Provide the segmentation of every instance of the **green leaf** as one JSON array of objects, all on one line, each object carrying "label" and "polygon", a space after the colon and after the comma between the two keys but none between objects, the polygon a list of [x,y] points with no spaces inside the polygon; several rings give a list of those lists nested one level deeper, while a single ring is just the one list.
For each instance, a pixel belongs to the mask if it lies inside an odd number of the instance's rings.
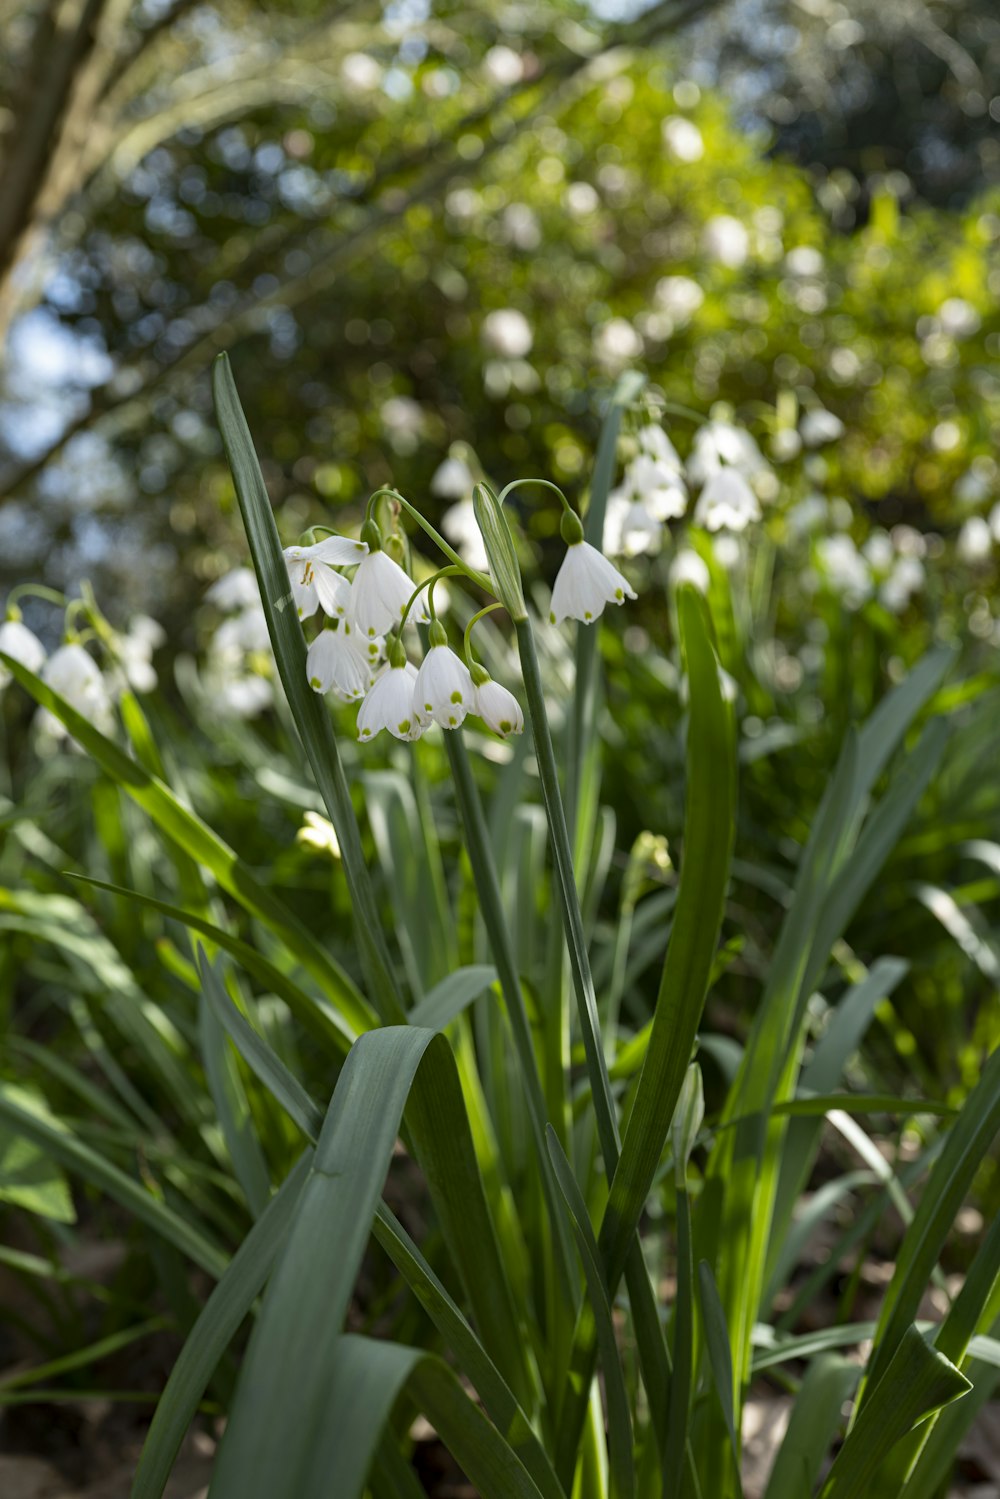
[{"label": "green leaf", "polygon": [[968,1379],[948,1360],[929,1345],[915,1327],[910,1325],[896,1343],[891,1357],[884,1364],[878,1356],[882,1349],[876,1344],[875,1360],[884,1373],[862,1406],[858,1417],[836,1459],[822,1493],[822,1499],[868,1499],[872,1479],[896,1442],[931,1414],[966,1394],[972,1388]]},{"label": "green leaf", "polygon": [[224,1272],[226,1255],[203,1231],[158,1200],[146,1189],[83,1142],[64,1124],[23,1090],[10,1084],[0,1083],[0,1117],[14,1132],[39,1146],[71,1173],[75,1172],[107,1194],[216,1278]]},{"label": "green leaf", "polygon": [[[199,1006],[199,1025],[202,1059],[217,1117],[235,1174],[253,1216],[257,1218],[269,1200],[271,1184],[266,1162],[258,1137],[244,1086],[224,1029],[203,990]],[[202,983],[218,981],[203,958],[201,966]]]},{"label": "green leaf", "polygon": [[[726,1324],[725,1315],[711,1266],[703,1259],[698,1266],[699,1297],[705,1334],[705,1339],[712,1379],[730,1441],[735,1466],[738,1470],[739,1446],[735,1422],[734,1377],[729,1334]],[[740,1493],[739,1478],[735,1478],[737,1488]]]},{"label": "green leaf", "polygon": [[[483,1499],[544,1499],[540,1491],[508,1443],[462,1389],[457,1377],[440,1359],[411,1348],[352,1335],[339,1339],[332,1356],[320,1424],[296,1488],[235,1487],[221,1464],[210,1490],[211,1499],[254,1499],[254,1495],[294,1493],[297,1499],[331,1499],[331,1476],[336,1475],[336,1499],[361,1499],[370,1465],[394,1405],[403,1393],[425,1414]],[[224,1455],[228,1433],[221,1446]]]},{"label": "green leaf", "polygon": [[10,1129],[0,1129],[0,1201],[7,1202],[39,1216],[63,1223],[76,1222],[76,1214],[65,1175],[51,1157],[37,1143]]},{"label": "green leaf", "polygon": [[[932,1172],[915,1215],[905,1235],[896,1262],[895,1272],[882,1305],[872,1358],[867,1373],[873,1398],[890,1361],[906,1336],[956,1216],[979,1167],[1000,1129],[1000,1046],[988,1060],[977,1085],[968,1096]],[[867,1400],[864,1388],[859,1398],[862,1414]]]},{"label": "green leaf", "polygon": [[371,1027],[376,1018],[348,976],[283,902],[257,880],[250,869],[203,821],[183,805],[164,784],[138,764],[23,665],[0,653],[0,657],[27,691],[64,723],[76,740],[170,838],[215,878],[216,882],[273,932],[317,981],[354,1035]]},{"label": "green leaf", "polygon": [[823,1354],[810,1363],[793,1406],[790,1420],[770,1474],[764,1499],[810,1499],[826,1453],[840,1424],[842,1407],[853,1391],[859,1377],[858,1366],[832,1354]]},{"label": "green leaf", "polygon": [[184,1437],[216,1367],[259,1294],[285,1236],[312,1161],[312,1149],[307,1149],[244,1239],[205,1304],[174,1365],[147,1434],[131,1489],[131,1499],[160,1499]]},{"label": "green leaf", "polygon": [[682,641],[690,686],[684,857],[675,914],[648,1045],[600,1233],[600,1243],[610,1286],[618,1282],[627,1249],[644,1207],[680,1095],[702,1013],[720,928],[729,875],[735,812],[735,753],[731,711],[723,698],[707,607],[698,590],[686,585],[677,592]]},{"label": "green leaf", "polygon": [[[331,1419],[325,1396],[335,1372],[343,1319],[372,1223],[407,1098],[420,1114],[424,1141],[441,1141],[438,1169],[459,1164],[462,1155],[449,1157],[458,1084],[452,1054],[444,1037],[428,1030],[405,1025],[366,1033],[352,1048],[337,1083],[295,1219],[254,1332],[220,1454],[213,1493],[272,1499],[307,1495],[314,1460]],[[485,1312],[483,1328],[501,1344],[500,1357],[523,1379],[523,1349],[502,1271],[497,1285],[495,1244],[483,1240],[472,1202],[459,1177],[460,1205],[437,1180],[437,1201],[445,1208],[445,1239],[459,1246],[458,1264],[468,1282],[475,1263],[484,1284],[468,1286],[473,1305]],[[453,1217],[463,1211],[473,1233],[471,1244]],[[495,1312],[507,1302],[507,1319],[499,1326]],[[413,1083],[425,1065],[421,1097]]]},{"label": "green leaf", "polygon": [[547,1131],[547,1143],[554,1171],[565,1200],[585,1273],[591,1306],[594,1312],[607,1407],[609,1459],[612,1499],[629,1499],[634,1492],[634,1474],[632,1458],[632,1430],[627,1393],[615,1335],[612,1308],[608,1295],[597,1243],[581,1191],[554,1129],[549,1125]]},{"label": "green leaf", "polygon": [[473,965],[457,969],[428,991],[411,1011],[409,1017],[412,1024],[442,1031],[467,1008],[469,1004],[497,982],[497,971],[492,965]]},{"label": "green leaf", "polygon": [[400,1020],[403,1012],[365,860],[360,833],[330,716],[322,696],[313,691],[307,681],[305,640],[291,597],[290,583],[266,488],[226,354],[219,354],[213,368],[213,392],[222,439],[232,474],[260,591],[270,637],[282,685],[317,784],[337,836],[354,915],[356,934],[371,997],[383,1019]]},{"label": "green leaf", "polygon": [[257,949],[198,914],[170,904],[140,892],[82,875],[74,876],[97,888],[119,895],[180,923],[229,953],[247,972],[284,1001],[293,1017],[328,1051],[345,1056],[353,1038],[340,1016],[325,1003],[306,993]]}]

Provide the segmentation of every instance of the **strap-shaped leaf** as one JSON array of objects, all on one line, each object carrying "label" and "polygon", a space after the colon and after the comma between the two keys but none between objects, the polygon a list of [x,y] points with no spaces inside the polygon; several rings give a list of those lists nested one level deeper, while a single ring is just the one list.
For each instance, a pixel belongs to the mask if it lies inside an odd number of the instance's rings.
[{"label": "strap-shaped leaf", "polygon": [[930,1346],[913,1325],[900,1338],[879,1382],[874,1386],[832,1467],[821,1499],[868,1499],[872,1479],[896,1442],[932,1413],[960,1398],[971,1389],[970,1381],[948,1360]]},{"label": "strap-shaped leaf", "polygon": [[145,1442],[132,1486],[131,1499],[160,1499],[181,1444],[214,1371],[262,1288],[287,1229],[312,1160],[312,1148],[306,1150],[242,1243],[200,1313],[174,1365],[159,1402]]},{"label": "strap-shaped leaf", "polygon": [[322,698],[307,685],[306,648],[301,625],[292,604],[290,583],[266,488],[226,354],[219,354],[213,369],[213,391],[219,424],[238,499],[281,682],[316,781],[337,836],[352,903],[358,942],[372,999],[384,1019],[400,1020],[403,1012],[364,856],[361,838],[328,709]]},{"label": "strap-shaped leaf", "polygon": [[732,714],[723,697],[707,606],[699,591],[688,585],[678,591],[682,645],[690,685],[684,854],[677,903],[648,1046],[599,1238],[610,1285],[616,1285],[630,1240],[639,1221],[675,1111],[701,1017],[720,928],[729,875],[735,812],[735,753]]},{"label": "strap-shaped leaf", "polygon": [[265,923],[316,980],[355,1034],[374,1025],[376,1018],[344,971],[283,902],[259,882],[248,866],[203,821],[181,803],[169,788],[127,755],[33,673],[18,662],[0,653],[0,658],[35,700],[62,721],[74,738],[175,843],[211,874],[218,884],[244,906],[246,910]]}]

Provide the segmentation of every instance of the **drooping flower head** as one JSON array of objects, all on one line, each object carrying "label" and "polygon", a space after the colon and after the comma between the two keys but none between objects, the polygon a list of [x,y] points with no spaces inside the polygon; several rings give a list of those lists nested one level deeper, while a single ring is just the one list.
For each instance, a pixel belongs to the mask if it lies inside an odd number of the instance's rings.
[{"label": "drooping flower head", "polygon": [[[7,617],[0,625],[0,651],[26,667],[30,671],[36,674],[40,672],[46,659],[46,651],[40,640],[18,617]],[[12,681],[11,672],[0,662],[0,689]]]},{"label": "drooping flower head", "polygon": [[424,726],[416,712],[414,698],[417,670],[406,658],[397,639],[391,649],[389,661],[380,670],[358,713],[357,728],[358,739],[365,743],[386,728],[397,740],[412,741],[420,738]]},{"label": "drooping flower head", "polygon": [[474,690],[473,712],[480,717],[488,728],[504,739],[523,732],[524,723],[523,712],[517,700],[509,690],[493,680],[482,666],[476,663],[473,670]]},{"label": "drooping flower head", "polygon": [[[373,683],[379,655],[380,643],[362,640],[347,617],[333,620],[315,637],[308,649],[306,668],[308,681],[313,690],[320,693],[332,691],[344,701],[355,701],[363,697]],[[374,658],[370,653],[374,648]]]},{"label": "drooping flower head", "polygon": [[414,703],[418,716],[426,723],[432,721],[447,729],[458,729],[472,708],[474,696],[473,682],[468,668],[448,645],[446,633],[439,620],[435,619],[431,624],[428,650],[417,674],[414,692]]},{"label": "drooping flower head", "polygon": [[633,599],[637,596],[624,577],[602,553],[583,539],[583,527],[575,513],[565,510],[561,523],[561,533],[567,544],[567,552],[556,578],[552,594],[550,621],[556,624],[567,618],[574,618],[584,623],[593,623],[601,614],[608,603],[622,604],[627,597]]},{"label": "drooping flower head", "polygon": [[290,579],[293,599],[300,619],[312,617],[318,605],[330,617],[341,617],[346,613],[351,597],[350,585],[345,577],[333,569],[358,564],[368,553],[368,543],[337,535],[332,535],[309,547],[291,546],[283,552]]},{"label": "drooping flower head", "polygon": [[[361,531],[367,547],[367,553],[358,567],[351,586],[353,620],[361,636],[370,640],[383,636],[399,625],[414,589],[413,582],[402,568],[386,554],[382,547],[381,533],[375,522],[368,520]],[[426,621],[429,616],[422,596],[408,615],[410,622]]]}]

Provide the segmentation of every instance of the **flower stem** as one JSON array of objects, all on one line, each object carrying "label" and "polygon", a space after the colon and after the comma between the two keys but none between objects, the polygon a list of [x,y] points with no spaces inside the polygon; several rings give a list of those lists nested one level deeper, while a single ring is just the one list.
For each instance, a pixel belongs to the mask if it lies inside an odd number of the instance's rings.
[{"label": "flower stem", "polygon": [[471,632],[476,623],[485,616],[503,607],[499,601],[495,601],[477,612],[470,619],[465,628],[463,639],[463,648],[466,661],[471,669],[473,663],[473,658],[471,650]]},{"label": "flower stem", "polygon": [[457,551],[445,540],[431,523],[415,507],[396,491],[388,491],[431,538],[443,553],[460,572],[489,594],[493,592],[493,585],[489,576],[472,568],[465,563]]},{"label": "flower stem", "polygon": [[533,632],[529,618],[515,621],[516,632],[540,782],[553,850],[557,886],[570,962],[605,1172],[610,1183],[622,1147],[604,1054],[594,988],[574,872],[574,863],[559,785],[558,770],[547,715]]},{"label": "flower stem", "polygon": [[547,1108],[541,1087],[531,1029],[503,904],[485,818],[461,729],[444,736],[467,841],[467,849],[472,867],[482,915],[503,992],[522,1075],[522,1080],[550,1223],[559,1248],[560,1272],[556,1279],[563,1293],[563,1304],[572,1309],[576,1261],[564,1209],[546,1143]]}]

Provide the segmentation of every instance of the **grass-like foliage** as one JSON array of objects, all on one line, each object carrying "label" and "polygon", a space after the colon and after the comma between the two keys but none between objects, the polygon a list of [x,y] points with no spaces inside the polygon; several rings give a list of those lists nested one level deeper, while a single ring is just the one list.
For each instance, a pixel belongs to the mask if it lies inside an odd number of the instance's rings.
[{"label": "grass-like foliage", "polygon": [[[501,494],[482,484],[475,496],[491,574],[477,573],[446,547],[448,585],[494,592],[511,617],[529,729],[495,772],[468,726],[448,729],[429,785],[424,744],[383,770],[369,770],[307,679],[307,647],[263,479],[226,360],[215,367],[216,407],[297,749],[267,771],[331,822],[340,859],[328,927],[288,903],[274,874],[243,861],[199,813],[199,774],[124,696],[124,747],[19,661],[7,668],[99,766],[116,808],[94,804],[104,826],[155,831],[148,877],[135,889],[113,847],[76,896],[23,887],[0,891],[2,926],[59,952],[80,981],[71,1009],[94,1067],[23,1049],[64,1107],[10,1081],[0,1083],[0,1128],[21,1152],[29,1209],[58,1220],[68,1176],[113,1203],[150,1237],[184,1342],[152,1421],[132,1490],[136,1499],[161,1496],[188,1425],[207,1407],[227,1411],[210,1499],[402,1499],[422,1492],[407,1457],[413,1415],[424,1414],[483,1499],[736,1499],[741,1491],[741,1420],[751,1381],[767,1370],[795,1398],[766,1499],[936,1499],[964,1434],[1000,1380],[1000,1228],[989,1229],[940,1322],[921,1320],[957,1216],[1000,1129],[1000,1050],[993,1050],[963,1102],[850,1090],[846,1073],[878,1008],[907,971],[896,955],[844,963],[844,941],[962,731],[948,716],[966,695],[943,687],[953,653],[928,654],[846,738],[807,835],[743,1048],[704,1033],[705,1002],[741,936],[729,907],[740,762],[712,608],[691,582],[676,587],[674,614],[684,676],[684,820],[678,882],[639,898],[641,871],[610,878],[614,837],[601,808],[599,624],[579,624],[570,689],[552,672]],[[905,1226],[877,1320],[861,1324],[816,1314],[837,1261],[858,1251],[891,1205]],[[600,541],[619,425],[637,384],[623,377],[608,410],[583,530],[568,508],[561,524],[569,548]],[[397,1143],[419,1170],[421,1216],[434,1226],[419,1243],[383,1197]],[[862,1126],[867,1118],[917,1120],[906,1169],[898,1175]],[[827,1120],[837,1125],[861,1161],[808,1193]],[[663,964],[651,1017],[642,1025],[621,1006],[635,959]],[[394,1291],[389,1329],[365,1323],[358,1278],[374,1261]],[[396,494],[376,498],[362,534],[377,553],[386,499],[397,523],[418,513]],[[802,1248],[822,1223],[834,1237],[827,1264],[804,1266]],[[199,1308],[176,1290],[193,1264],[215,1284]],[[153,1003],[153,972],[167,973],[178,1004]],[[34,852],[57,868],[61,852],[35,835]],[[815,996],[827,996],[826,1025],[816,1040]],[[128,918],[98,925],[86,902]],[[146,1321],[120,1328],[118,1338],[143,1337]],[[587,609],[586,577],[570,600]]]}]

